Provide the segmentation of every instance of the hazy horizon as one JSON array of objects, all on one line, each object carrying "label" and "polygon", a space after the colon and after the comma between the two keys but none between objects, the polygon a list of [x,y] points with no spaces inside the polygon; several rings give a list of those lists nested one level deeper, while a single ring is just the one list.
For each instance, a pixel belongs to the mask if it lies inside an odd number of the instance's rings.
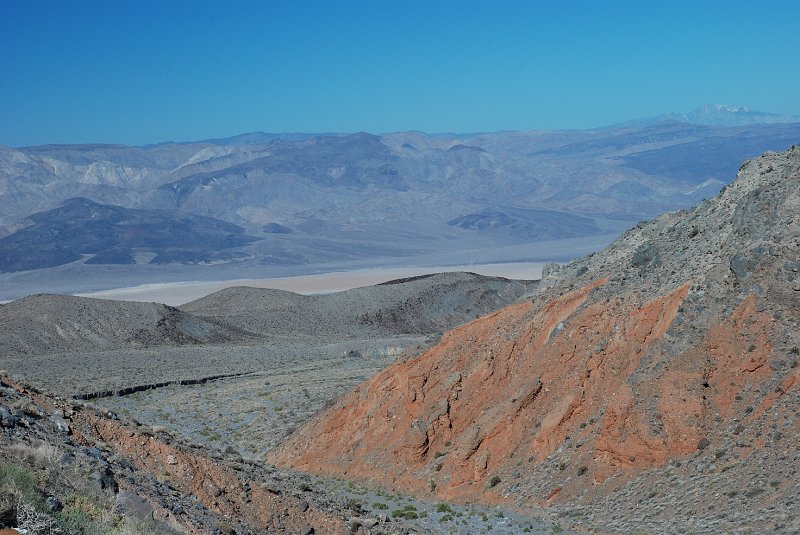
[{"label": "hazy horizon", "polygon": [[510,2],[487,7],[479,2],[406,3],[402,5],[369,2],[327,3],[236,2],[233,6],[204,1],[188,4],[83,2],[77,5],[44,1],[5,3],[0,7],[0,64],[0,144],[15,147],[45,144],[107,143],[133,145],[223,138],[249,132],[465,132],[587,129],[670,112],[688,112],[703,104],[730,104],[778,114],[800,115],[796,94],[800,75],[792,66],[798,42],[795,21],[800,19],[800,3],[781,1],[756,4],[722,2],[680,3],[661,6],[628,2],[547,4]]}]

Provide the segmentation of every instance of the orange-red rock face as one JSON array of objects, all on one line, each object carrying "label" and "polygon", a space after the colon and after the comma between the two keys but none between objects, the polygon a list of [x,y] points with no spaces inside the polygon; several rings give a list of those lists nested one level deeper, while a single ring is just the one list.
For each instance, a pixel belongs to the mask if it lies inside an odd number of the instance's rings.
[{"label": "orange-red rock face", "polygon": [[[613,473],[632,473],[696,451],[704,438],[711,443],[733,417],[742,417],[746,406],[768,402],[757,387],[773,375],[767,363],[771,354],[770,335],[777,327],[776,319],[756,311],[754,296],[744,300],[730,317],[720,319],[699,338],[700,342],[676,354],[663,350],[670,328],[690,290],[689,282],[643,303],[634,294],[604,299],[596,292],[606,281],[601,280],[543,302],[524,302],[479,319],[446,334],[438,345],[414,359],[395,363],[304,427],[270,458],[272,462],[313,472],[374,480],[416,493],[427,492],[433,479],[438,497],[502,502],[503,494],[492,490],[491,478],[496,475],[506,482],[514,472],[534,472],[537,465],[569,443],[570,465],[585,465],[591,482],[602,483]],[[540,498],[562,499],[579,490],[577,484],[560,489],[543,488]]]}]

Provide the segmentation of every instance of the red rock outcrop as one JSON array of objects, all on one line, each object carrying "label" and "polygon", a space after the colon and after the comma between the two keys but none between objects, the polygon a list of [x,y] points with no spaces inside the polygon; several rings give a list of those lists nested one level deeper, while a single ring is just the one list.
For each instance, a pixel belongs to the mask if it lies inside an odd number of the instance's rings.
[{"label": "red rock outcrop", "polygon": [[[782,167],[754,173],[764,162],[745,165],[739,179],[717,198],[690,212],[671,214],[629,232],[603,253],[569,265],[535,296],[446,333],[439,344],[419,356],[393,364],[307,424],[269,458],[276,464],[313,472],[374,481],[415,493],[435,492],[439,498],[521,503],[510,484],[515,480],[542,481],[539,489],[527,500],[543,503],[570,499],[614,478],[617,482],[677,458],[689,456],[718,442],[737,424],[758,444],[758,433],[746,427],[798,381],[796,368],[789,365],[798,340],[798,287],[775,282],[797,271],[798,243],[783,235],[797,236],[800,150],[794,148],[786,157],[768,156]],[[556,457],[580,475],[557,486],[542,474]],[[756,215],[748,215],[754,198],[767,205]]]}]

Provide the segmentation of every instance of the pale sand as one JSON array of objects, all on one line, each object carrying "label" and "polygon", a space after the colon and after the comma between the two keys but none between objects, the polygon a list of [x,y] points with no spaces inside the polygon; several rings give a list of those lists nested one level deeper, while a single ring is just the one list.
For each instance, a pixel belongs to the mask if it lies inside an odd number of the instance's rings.
[{"label": "pale sand", "polygon": [[540,279],[543,263],[505,263],[426,267],[390,268],[376,268],[298,276],[261,279],[244,279],[221,281],[192,281],[188,282],[151,284],[86,293],[76,295],[87,297],[128,301],[156,302],[177,306],[229,287],[238,286],[245,286],[286,290],[303,294],[315,294],[336,292],[358,287],[373,285],[395,279],[442,272],[467,271],[485,275],[527,280]]}]

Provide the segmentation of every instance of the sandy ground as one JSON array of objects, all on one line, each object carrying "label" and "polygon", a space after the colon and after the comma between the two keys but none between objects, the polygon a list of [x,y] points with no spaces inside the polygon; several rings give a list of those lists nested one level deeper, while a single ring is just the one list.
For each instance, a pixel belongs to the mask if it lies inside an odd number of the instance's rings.
[{"label": "sandy ground", "polygon": [[156,302],[177,306],[231,286],[245,286],[286,290],[304,294],[327,293],[341,291],[357,287],[368,286],[395,279],[433,273],[460,271],[467,271],[490,276],[501,276],[506,278],[531,280],[540,278],[544,263],[538,262],[523,263],[503,263],[429,267],[375,268],[297,276],[282,277],[262,279],[241,279],[222,281],[196,281],[173,283],[147,284],[131,287],[84,293],[75,295],[97,298],[131,301]]}]

